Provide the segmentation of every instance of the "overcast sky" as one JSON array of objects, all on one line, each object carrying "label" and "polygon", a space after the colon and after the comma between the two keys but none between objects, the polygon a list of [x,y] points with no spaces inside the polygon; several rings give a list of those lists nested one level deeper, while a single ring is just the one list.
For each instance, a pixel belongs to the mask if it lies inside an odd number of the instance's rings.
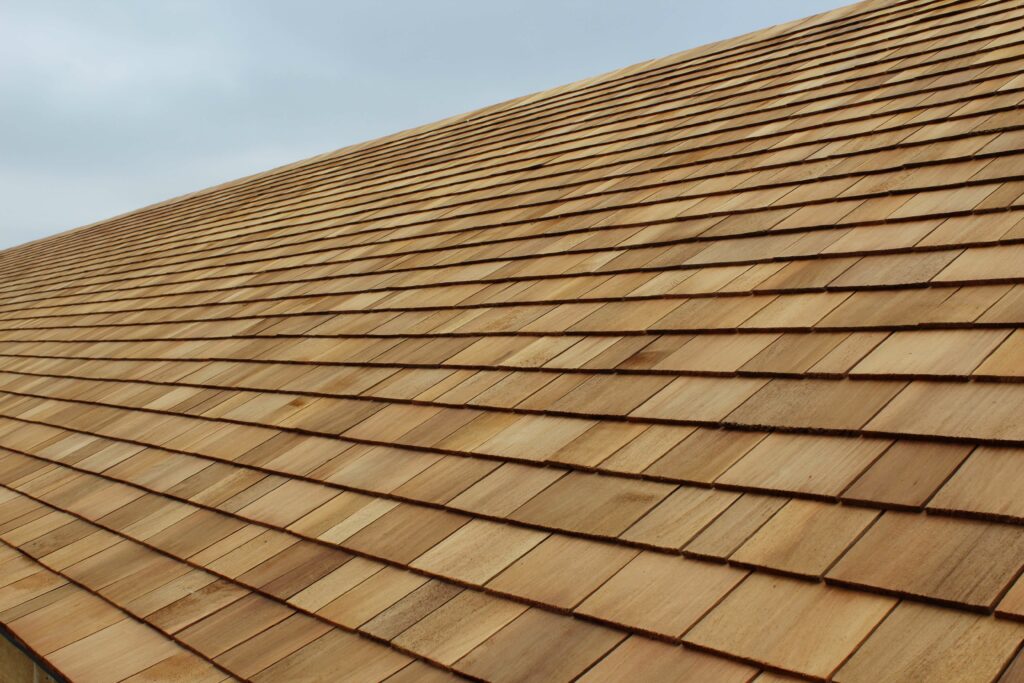
[{"label": "overcast sky", "polygon": [[207,186],[528,93],[847,4],[841,0],[0,0],[0,249],[58,232]]}]

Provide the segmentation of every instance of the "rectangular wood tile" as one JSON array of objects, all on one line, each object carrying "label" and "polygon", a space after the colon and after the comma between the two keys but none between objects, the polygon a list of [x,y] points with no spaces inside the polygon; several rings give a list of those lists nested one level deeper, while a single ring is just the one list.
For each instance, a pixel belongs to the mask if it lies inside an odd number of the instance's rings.
[{"label": "rectangular wood tile", "polygon": [[580,680],[589,683],[607,683],[624,680],[662,680],[677,683],[692,680],[712,680],[734,683],[749,681],[756,670],[749,666],[693,650],[687,649],[638,636],[631,636],[585,674]]},{"label": "rectangular wood tile", "polygon": [[412,625],[394,639],[395,643],[447,665],[451,665],[486,640],[527,609],[525,605],[518,604],[473,591],[464,591]]},{"label": "rectangular wood tile", "polygon": [[928,506],[938,509],[965,511],[1018,518],[1024,516],[1024,502],[1019,494],[1024,483],[1024,471],[1021,466],[1019,449],[987,447],[983,446],[974,450],[963,464],[931,499]]},{"label": "rectangular wood tile", "polygon": [[528,610],[456,662],[453,668],[485,680],[502,681],[519,681],[529,679],[540,679],[552,681],[571,681],[601,658],[625,637],[623,633],[566,616],[533,608]]},{"label": "rectangular wood tile", "polygon": [[597,474],[572,472],[554,483],[509,515],[512,519],[560,529],[612,536],[618,535],[672,492],[675,487],[669,484],[625,479]]},{"label": "rectangular wood tile", "polygon": [[1024,562],[1024,534],[1018,527],[999,523],[895,512],[886,512],[827,575],[832,579],[981,607],[990,607],[1013,579]]},{"label": "rectangular wood tile", "polygon": [[644,552],[637,556],[584,601],[575,611],[614,623],[674,638],[680,636],[746,576],[744,571],[651,552]]},{"label": "rectangular wood tile", "polygon": [[487,587],[565,609],[573,608],[637,555],[639,551],[609,543],[602,543],[559,534],[552,534],[534,548],[487,583]]},{"label": "rectangular wood tile", "polygon": [[874,510],[794,499],[790,501],[731,555],[731,559],[737,562],[805,575],[816,576],[823,574],[855,540],[881,514]]},{"label": "rectangular wood tile", "polygon": [[769,665],[812,676],[827,677],[842,664],[896,604],[895,599],[802,582],[798,580],[753,574],[684,637],[685,641]]},{"label": "rectangular wood tile", "polygon": [[994,680],[1024,638],[1024,625],[981,615],[967,614],[904,601],[897,607],[835,676],[836,681],[875,681],[881,676],[894,676],[908,680],[937,677],[955,680]]}]

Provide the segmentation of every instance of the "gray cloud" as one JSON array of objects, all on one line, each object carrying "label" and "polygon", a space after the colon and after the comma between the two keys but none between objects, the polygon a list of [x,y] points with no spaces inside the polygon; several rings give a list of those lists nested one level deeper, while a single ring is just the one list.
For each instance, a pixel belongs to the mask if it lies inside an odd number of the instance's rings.
[{"label": "gray cloud", "polygon": [[628,2],[584,2],[580,0],[519,0],[515,2],[303,0],[0,0],[0,248],[71,228],[213,184],[489,104],[838,6],[841,0],[632,0]]}]

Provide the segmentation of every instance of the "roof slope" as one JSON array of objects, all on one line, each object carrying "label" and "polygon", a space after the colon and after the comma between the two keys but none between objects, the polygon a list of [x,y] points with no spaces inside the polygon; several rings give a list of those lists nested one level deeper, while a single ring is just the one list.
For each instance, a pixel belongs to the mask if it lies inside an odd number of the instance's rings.
[{"label": "roof slope", "polygon": [[910,0],[862,4],[508,103],[199,193],[0,254],[0,622],[56,669],[74,680],[445,680],[453,679],[780,681],[792,677],[858,682],[908,680],[1021,681],[1024,663],[1013,664],[1024,635],[1024,13],[1020,0]]}]

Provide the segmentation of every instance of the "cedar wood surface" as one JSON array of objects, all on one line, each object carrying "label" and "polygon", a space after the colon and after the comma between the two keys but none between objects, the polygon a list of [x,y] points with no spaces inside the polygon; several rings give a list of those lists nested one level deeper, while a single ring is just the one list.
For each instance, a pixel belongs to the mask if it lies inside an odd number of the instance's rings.
[{"label": "cedar wood surface", "polygon": [[516,100],[223,185],[0,253],[0,622],[53,669],[74,681],[570,681],[1024,681],[1024,255],[1024,6],[1017,0],[872,0]]}]

